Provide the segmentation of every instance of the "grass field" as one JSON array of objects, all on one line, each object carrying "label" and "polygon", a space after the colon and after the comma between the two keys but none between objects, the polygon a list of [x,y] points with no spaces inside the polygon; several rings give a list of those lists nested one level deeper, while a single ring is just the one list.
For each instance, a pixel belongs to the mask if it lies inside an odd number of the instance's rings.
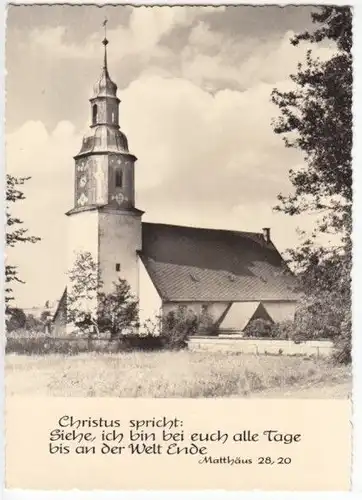
[{"label": "grass field", "polygon": [[192,352],[185,352],[130,353],[108,354],[90,353],[73,356],[52,355],[44,356],[31,356],[12,354],[6,355],[6,387],[7,395],[35,395],[93,397],[223,397],[286,397],[345,398],[350,397],[351,387],[351,378],[350,367],[332,365],[327,361],[319,359],[308,359],[300,357],[236,354]]}]

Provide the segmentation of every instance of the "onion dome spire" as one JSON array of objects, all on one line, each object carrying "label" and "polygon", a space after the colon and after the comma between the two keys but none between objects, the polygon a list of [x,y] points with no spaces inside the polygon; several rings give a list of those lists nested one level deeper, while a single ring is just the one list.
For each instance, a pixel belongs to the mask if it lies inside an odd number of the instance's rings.
[{"label": "onion dome spire", "polygon": [[102,43],[104,47],[104,58],[102,72],[100,77],[98,81],[94,87],[94,97],[117,97],[117,86],[111,79],[108,71],[107,52],[107,46],[109,42],[106,35],[106,26],[108,21],[106,18],[103,23],[105,34],[104,38]]}]

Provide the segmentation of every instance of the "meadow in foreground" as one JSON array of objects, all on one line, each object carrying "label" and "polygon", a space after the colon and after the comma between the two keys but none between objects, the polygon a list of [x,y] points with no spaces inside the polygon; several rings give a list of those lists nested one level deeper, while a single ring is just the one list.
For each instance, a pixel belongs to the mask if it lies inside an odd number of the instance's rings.
[{"label": "meadow in foreground", "polygon": [[109,354],[91,353],[68,356],[61,355],[33,356],[10,354],[6,355],[6,385],[7,395],[35,395],[91,397],[241,397],[281,397],[285,396],[296,397],[326,397],[348,398],[350,394],[351,370],[349,366],[335,366],[325,360],[299,357],[216,353],[206,352],[180,351],[178,352],[140,352]]}]

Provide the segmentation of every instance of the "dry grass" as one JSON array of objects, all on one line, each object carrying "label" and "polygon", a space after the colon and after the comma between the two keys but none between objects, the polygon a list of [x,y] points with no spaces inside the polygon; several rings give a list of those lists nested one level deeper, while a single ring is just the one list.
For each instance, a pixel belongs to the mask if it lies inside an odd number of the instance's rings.
[{"label": "dry grass", "polygon": [[281,397],[286,396],[303,397],[303,391],[313,388],[311,397],[349,397],[351,376],[349,367],[332,365],[327,361],[285,356],[259,356],[244,354],[236,354],[192,352],[162,352],[144,353],[140,352],[111,354],[90,353],[69,357],[61,355],[37,356],[29,356],[10,354],[6,356],[6,389],[8,395],[32,394],[56,396],[135,397],[222,397],[269,396]]}]

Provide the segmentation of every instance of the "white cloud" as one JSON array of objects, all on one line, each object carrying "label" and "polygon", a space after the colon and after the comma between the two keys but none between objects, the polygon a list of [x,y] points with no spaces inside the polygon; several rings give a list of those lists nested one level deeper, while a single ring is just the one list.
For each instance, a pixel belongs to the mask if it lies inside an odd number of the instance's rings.
[{"label": "white cloud", "polygon": [[218,47],[220,48],[222,44],[226,42],[226,37],[220,32],[216,33],[211,30],[209,25],[204,21],[199,21],[192,29],[190,32],[188,41],[190,46],[196,46],[200,48],[202,47],[205,49],[212,47]]},{"label": "white cloud", "polygon": [[[138,56],[145,55],[154,58],[169,53],[165,47],[160,47],[159,43],[162,37],[170,33],[174,28],[190,26],[199,16],[204,16],[215,11],[214,7],[162,7],[150,7],[143,6],[132,9],[128,27],[120,25],[107,31],[107,36],[116,50],[110,51],[109,56],[110,61],[117,61],[128,55],[134,54]],[[97,58],[100,51],[100,38],[101,34],[97,32],[90,34],[88,38],[79,44],[69,42],[66,37],[68,29],[65,25],[50,28],[34,29],[30,35],[30,44],[37,50],[41,50],[57,58],[80,59],[92,59]],[[219,7],[218,11],[224,10],[224,7]]]},{"label": "white cloud", "polygon": [[[244,183],[251,183],[261,177],[273,180],[275,185],[270,188],[270,199],[277,195],[271,189],[278,189],[283,187],[291,161],[296,161],[298,155],[286,150],[280,138],[273,133],[270,125],[271,117],[277,111],[270,102],[271,85],[262,84],[243,92],[227,90],[218,92],[213,96],[187,80],[151,76],[142,78],[133,83],[123,93],[122,111],[124,128],[130,140],[130,147],[140,159],[137,168],[138,188],[140,193],[154,186],[175,182],[176,189],[186,190],[182,197],[189,202],[196,188],[206,192],[200,195],[201,200],[215,195],[214,191],[221,185],[225,189],[229,183],[231,189],[235,189],[235,182],[241,184],[239,197],[258,198],[261,191],[265,194],[266,190],[262,185],[259,193],[251,191]],[[239,203],[233,197],[224,203]],[[228,199],[224,191],[222,198]]]},{"label": "white cloud", "polygon": [[335,50],[331,47],[321,47],[302,42],[297,46],[291,45],[290,40],[295,34],[289,30],[282,38],[278,38],[262,40],[250,38],[231,38],[219,33],[213,33],[205,22],[197,24],[190,32],[188,43],[183,50],[181,56],[182,74],[199,85],[214,81],[219,82],[220,87],[223,81],[225,85],[232,84],[242,88],[248,88],[262,82],[271,83],[288,78],[290,74],[296,73],[298,62],[304,61],[307,50],[312,49],[314,55],[324,60],[328,59]]}]

